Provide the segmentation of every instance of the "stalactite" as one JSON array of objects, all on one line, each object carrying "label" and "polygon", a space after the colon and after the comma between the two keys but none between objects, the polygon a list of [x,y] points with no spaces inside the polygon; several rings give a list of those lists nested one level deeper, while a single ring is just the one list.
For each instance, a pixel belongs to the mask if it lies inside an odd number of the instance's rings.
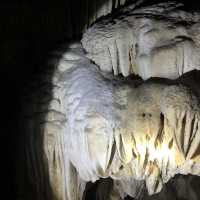
[{"label": "stalactite", "polygon": [[[177,174],[187,174],[200,175],[200,112],[199,97],[194,89],[177,80],[165,82],[162,78],[161,83],[154,79],[147,81],[135,76],[129,77],[131,73],[138,74],[144,79],[151,77],[165,77],[173,79],[178,77],[190,70],[198,68],[199,62],[198,33],[193,33],[197,28],[200,15],[177,11],[177,4],[169,3],[137,9],[133,5],[120,11],[121,15],[116,15],[114,19],[109,18],[101,20],[88,29],[84,35],[81,45],[80,41],[68,43],[64,52],[58,51],[54,53],[55,59],[48,63],[53,66],[41,76],[37,76],[31,85],[27,86],[22,104],[23,110],[22,116],[23,154],[25,165],[23,169],[27,179],[24,183],[24,188],[26,199],[71,200],[80,200],[84,198],[88,182],[94,182],[102,178],[104,179],[97,188],[97,196],[118,200],[122,199],[129,195],[135,198],[140,198],[141,193],[146,189],[149,195],[154,195],[160,192],[171,178]],[[88,0],[85,7],[81,4],[79,8],[71,0],[70,9],[75,9],[81,13],[82,5],[92,16],[86,15],[84,23],[89,24],[112,9],[119,6],[126,1],[110,1],[115,5],[107,4],[99,11],[101,1],[96,4]],[[80,18],[72,18],[78,14],[73,12],[69,15],[72,21],[72,35],[78,35],[81,30],[79,26]],[[177,28],[173,26],[180,22],[190,22],[186,30],[184,24]],[[154,66],[159,67],[155,74],[151,71]],[[101,192],[108,183],[107,193]],[[105,178],[109,178],[112,182],[106,182]],[[126,77],[115,76],[121,73]],[[28,185],[32,190],[29,195]],[[165,19],[162,23],[158,21]],[[180,177],[179,181],[184,182]],[[91,60],[95,61],[95,65]]]},{"label": "stalactite", "polygon": [[131,82],[126,79],[103,73],[86,57],[80,43],[75,43],[69,46],[58,62],[54,63],[56,68],[50,85],[44,86],[48,83],[41,77],[42,86],[40,90],[32,94],[32,98],[35,105],[29,112],[29,119],[25,114],[24,121],[29,120],[29,126],[26,130],[26,141],[27,168],[29,172],[29,179],[32,183],[37,182],[36,193],[40,199],[45,192],[45,180],[49,178],[49,183],[52,189],[52,198],[59,199],[77,200],[82,198],[83,192],[88,181],[94,182],[101,178],[109,177],[120,183],[112,190],[116,191],[119,199],[128,194],[136,198],[137,191],[143,188],[144,182],[150,195],[160,192],[166,182],[177,173],[185,174],[189,173],[199,175],[199,138],[200,134],[199,129],[200,110],[197,98],[191,90],[185,86],[153,83],[145,83],[136,79]]},{"label": "stalactite", "polygon": [[[82,42],[83,46],[88,53],[88,57],[94,61],[99,66],[102,71],[114,71],[114,75],[122,74],[123,76],[127,76],[133,73],[138,75],[145,79],[152,77],[159,77],[175,79],[187,72],[195,69],[199,70],[200,58],[199,53],[200,49],[198,37],[199,33],[198,24],[199,26],[200,13],[188,13],[178,8],[182,4],[165,3],[137,9],[131,5],[121,10],[121,13],[114,18],[111,16],[101,20],[88,29],[83,36]],[[107,51],[109,48],[109,54]]]}]

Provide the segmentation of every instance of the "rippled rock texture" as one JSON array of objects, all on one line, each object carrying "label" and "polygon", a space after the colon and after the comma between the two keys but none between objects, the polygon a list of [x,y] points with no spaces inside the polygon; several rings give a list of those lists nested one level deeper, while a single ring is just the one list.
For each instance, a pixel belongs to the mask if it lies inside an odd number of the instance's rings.
[{"label": "rippled rock texture", "polygon": [[82,44],[88,53],[88,57],[94,61],[98,65],[99,65],[102,71],[112,72],[113,71],[115,75],[120,74],[127,76],[131,74],[137,74],[144,79],[147,79],[151,77],[161,77],[175,79],[187,72],[195,69],[199,69],[200,59],[199,53],[200,49],[199,34],[200,36],[200,13],[195,12],[191,13],[181,10],[181,4],[175,3],[162,3],[151,6],[138,9],[133,8],[130,6],[121,10],[116,17],[110,16],[103,19],[96,23],[90,28],[85,33],[82,40]]}]

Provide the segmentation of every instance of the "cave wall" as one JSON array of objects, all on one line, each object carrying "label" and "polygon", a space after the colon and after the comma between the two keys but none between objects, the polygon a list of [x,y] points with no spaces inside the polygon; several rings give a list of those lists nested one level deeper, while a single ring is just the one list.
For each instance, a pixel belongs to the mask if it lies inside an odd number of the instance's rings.
[{"label": "cave wall", "polygon": [[[1,80],[2,90],[2,115],[5,121],[3,124],[1,134],[2,138],[1,142],[2,158],[5,161],[3,165],[3,184],[4,182],[3,191],[7,196],[7,199],[11,199],[9,197],[15,196],[16,185],[17,183],[12,180],[15,179],[15,166],[16,152],[18,149],[17,141],[21,133],[18,129],[19,113],[20,113],[19,104],[21,103],[22,89],[28,83],[30,83],[34,80],[30,78],[36,73],[41,73],[42,69],[47,68],[45,64],[49,53],[61,43],[72,37],[78,37],[81,29],[89,25],[99,16],[106,13],[124,3],[126,1],[120,1],[115,0],[107,2],[106,6],[97,14],[96,11],[98,7],[101,7],[102,1],[86,0],[88,1],[76,0],[61,0],[37,1],[31,2],[23,0],[17,0],[9,1],[3,0],[0,4],[0,61],[2,76]],[[198,8],[197,3],[195,4],[188,0],[187,4],[194,8]],[[20,195],[18,199],[22,198]]]}]

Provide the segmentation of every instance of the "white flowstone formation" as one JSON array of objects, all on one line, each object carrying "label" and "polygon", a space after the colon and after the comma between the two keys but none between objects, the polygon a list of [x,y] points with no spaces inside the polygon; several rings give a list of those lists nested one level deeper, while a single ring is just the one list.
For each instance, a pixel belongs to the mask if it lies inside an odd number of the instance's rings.
[{"label": "white flowstone formation", "polygon": [[[200,111],[199,100],[188,87],[181,85],[170,85],[152,82],[142,83],[142,81],[115,77],[111,74],[102,73],[99,69],[86,58],[80,44],[75,44],[68,47],[66,52],[57,64],[57,68],[54,73],[50,88],[51,94],[45,95],[46,88],[38,92],[40,104],[39,108],[35,110],[36,106],[29,113],[35,113],[34,118],[30,119],[27,138],[30,141],[26,147],[30,166],[35,162],[31,173],[35,174],[34,181],[38,182],[38,189],[44,183],[40,177],[41,173],[37,166],[41,169],[40,156],[45,157],[49,176],[49,182],[55,199],[64,200],[76,200],[83,199],[86,183],[90,181],[94,182],[101,178],[111,177],[114,181],[113,191],[109,199],[120,199],[128,195],[136,198],[139,190],[144,186],[144,180],[149,194],[160,193],[164,183],[168,182],[170,178],[177,174],[189,174],[200,175]],[[43,138],[43,142],[39,141],[39,136]]]},{"label": "white flowstone formation", "polygon": [[94,61],[99,66],[102,71],[109,72],[113,71],[115,75],[122,74],[123,76],[127,76],[133,73],[138,75],[145,79],[152,77],[159,77],[175,79],[187,72],[195,69],[200,70],[200,13],[194,12],[188,12],[181,10],[181,4],[167,2],[146,7],[136,8],[131,6],[121,9],[116,17],[108,16],[99,21],[87,30],[83,36],[82,42],[83,46],[88,53],[88,57]]},{"label": "white flowstone formation", "polygon": [[[169,82],[143,81],[136,77],[128,76],[133,73],[138,75],[145,79],[152,77],[159,77],[175,79],[192,70],[200,68],[200,45],[199,40],[200,26],[200,13],[187,13],[179,8],[180,4],[166,3],[147,7],[135,9],[136,5],[131,6],[121,9],[116,17],[109,16],[104,18],[87,30],[83,37],[82,42],[75,42],[68,44],[65,53],[55,52],[57,58],[48,64],[56,66],[54,70],[49,70],[44,77],[40,77],[38,82],[32,82],[32,87],[26,88],[32,95],[23,102],[24,112],[23,118],[27,124],[24,136],[27,175],[30,183],[35,186],[34,199],[63,200],[80,200],[85,198],[88,182],[94,182],[102,178],[112,178],[113,184],[110,193],[103,195],[104,185],[100,185],[97,192],[101,195],[109,196],[109,200],[119,200],[124,198],[128,195],[137,199],[146,187],[149,195],[156,194],[162,190],[165,191],[150,199],[167,199],[171,193],[167,194],[165,184],[177,174],[191,174],[200,176],[200,107],[199,100],[200,92],[195,93],[191,88],[174,81]],[[198,200],[190,184],[191,180],[185,183],[185,179],[178,178],[177,188],[185,185],[190,192],[191,200]],[[114,76],[120,74],[126,77]],[[182,198],[181,194],[177,195]],[[91,60],[97,64],[93,64]]]}]

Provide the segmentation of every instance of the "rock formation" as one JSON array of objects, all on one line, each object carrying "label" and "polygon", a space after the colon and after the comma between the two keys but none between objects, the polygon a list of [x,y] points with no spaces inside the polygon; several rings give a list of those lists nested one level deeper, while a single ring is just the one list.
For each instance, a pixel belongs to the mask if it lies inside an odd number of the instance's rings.
[{"label": "rock formation", "polygon": [[199,29],[200,13],[188,13],[180,9],[181,4],[173,3],[163,3],[161,4],[155,5],[138,9],[131,8],[131,6],[121,10],[115,18],[111,16],[103,19],[87,30],[84,35],[82,41],[84,47],[88,53],[88,57],[94,61],[98,65],[99,65],[102,71],[112,72],[116,75],[121,73],[123,76],[127,76],[133,73],[138,75],[145,79],[152,77],[161,77],[175,79],[185,73],[194,69],[199,69],[200,60],[199,53],[200,50],[199,41],[200,30]]},{"label": "rock formation", "polygon": [[[199,141],[200,137],[199,126],[199,119],[200,111],[198,98],[193,93],[190,89],[182,85],[170,85],[150,82],[144,83],[140,80],[128,80],[107,74],[101,73],[98,68],[85,57],[80,45],[75,44],[65,53],[57,65],[58,69],[53,76],[52,95],[49,100],[48,107],[42,111],[42,105],[36,112],[36,116],[30,123],[29,128],[40,124],[39,129],[44,138],[43,144],[49,170],[50,184],[58,199],[81,199],[85,188],[86,183],[90,181],[94,182],[100,178],[110,177],[120,183],[120,189],[123,194],[128,194],[133,196],[137,194],[137,188],[144,184],[141,180],[145,181],[149,194],[154,194],[162,189],[163,184],[176,174],[192,174],[199,175]],[[38,154],[34,151],[32,156],[37,158]],[[43,105],[48,105],[45,100]],[[46,99],[44,93],[42,98]],[[128,190],[127,185],[131,186]],[[39,169],[33,169],[37,172]]]},{"label": "rock formation", "polygon": [[[200,15],[196,13],[187,13],[180,10],[176,4],[169,3],[138,9],[130,6],[120,10],[119,15],[115,18],[107,17],[93,25],[83,36],[82,44],[78,41],[67,45],[66,53],[55,52],[56,58],[49,63],[55,67],[44,74],[45,78],[40,76],[39,87],[34,81],[30,98],[24,99],[23,106],[25,110],[22,119],[27,124],[24,134],[27,178],[34,189],[35,199],[74,200],[84,199],[88,188],[88,182],[94,182],[100,179],[111,178],[113,182],[112,186],[106,197],[113,200],[122,199],[128,195],[140,199],[140,193],[145,187],[150,195],[155,194],[166,188],[165,184],[177,174],[185,174],[200,175],[200,109],[199,98],[200,92],[178,80],[174,81],[163,79],[158,81],[154,79],[145,81],[134,75],[138,75],[145,79],[156,77],[175,79],[189,71],[199,68],[199,25]],[[101,195],[104,187],[100,184],[98,190]],[[163,198],[158,194],[155,199]],[[194,194],[191,200],[196,200]],[[115,76],[121,74],[126,77]],[[27,91],[30,93],[30,86]]]}]

